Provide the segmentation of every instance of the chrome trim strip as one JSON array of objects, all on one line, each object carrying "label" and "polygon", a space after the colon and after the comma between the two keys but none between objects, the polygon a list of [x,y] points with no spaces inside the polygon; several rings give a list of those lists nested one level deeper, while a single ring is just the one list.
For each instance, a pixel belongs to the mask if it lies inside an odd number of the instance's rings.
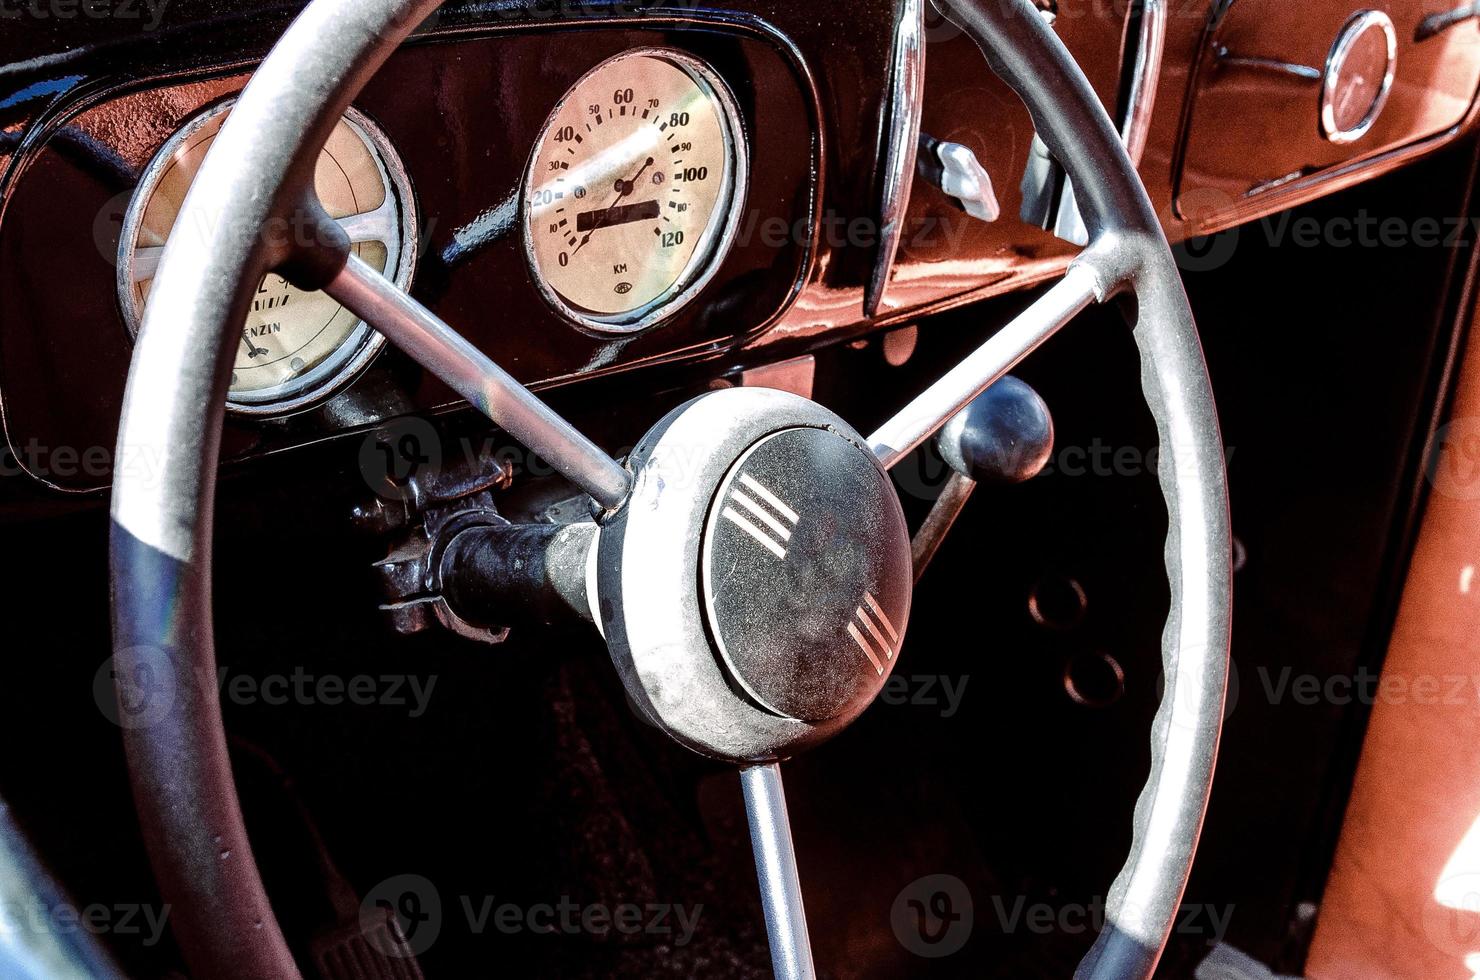
[{"label": "chrome trim strip", "polygon": [[729,499],[739,504],[770,528],[784,541],[789,541],[793,532],[774,517],[758,502],[738,489],[733,490]]},{"label": "chrome trim strip", "polygon": [[866,604],[877,618],[889,635],[892,645],[898,645],[900,641],[900,636],[891,621],[875,599],[870,593],[865,592],[864,597]]},{"label": "chrome trim strip", "polygon": [[914,178],[923,107],[925,75],[925,0],[903,0],[897,26],[884,133],[887,143],[883,172],[884,180],[879,211],[880,223],[879,246],[872,275],[865,290],[864,315],[873,318],[878,312],[884,297],[903,233]]},{"label": "chrome trim strip", "polygon": [[800,516],[775,494],[758,481],[746,474],[742,473],[739,478],[741,482],[773,507],[784,517],[794,525],[800,520]]},{"label": "chrome trim strip", "polygon": [[1414,43],[1421,43],[1434,37],[1465,21],[1480,17],[1480,0],[1471,0],[1452,10],[1426,15],[1416,28],[1414,34]]},{"label": "chrome trim strip", "polygon": [[[884,666],[871,646],[865,639],[855,623],[849,622],[846,627],[847,632],[875,668],[879,675],[884,674]],[[857,612],[861,615],[861,607]]]},{"label": "chrome trim strip", "polygon": [[1240,68],[1280,73],[1302,80],[1320,82],[1324,76],[1320,68],[1269,58],[1233,54],[1226,46],[1219,46],[1214,53],[1217,66],[1221,68]]},{"label": "chrome trim strip", "polygon": [[[886,660],[892,660],[894,653],[893,648],[883,635],[878,626],[862,606],[858,606],[855,611],[855,615],[858,621],[862,623],[868,633],[877,644],[879,648],[884,654]],[[855,628],[850,622],[850,628]]]},{"label": "chrome trim strip", "polygon": [[[1149,138],[1164,55],[1167,20],[1166,0],[1139,0],[1134,9],[1138,11],[1139,27],[1123,118],[1120,123],[1120,135],[1132,164],[1139,167]],[[1089,235],[1075,197],[1072,182],[1065,181],[1054,232],[1059,237],[1078,245],[1088,244]]]},{"label": "chrome trim strip", "polygon": [[1148,141],[1162,67],[1167,29],[1167,9],[1165,0],[1140,0],[1140,29],[1138,37],[1135,63],[1131,72],[1125,114],[1120,128],[1122,139],[1132,163],[1139,166]]},{"label": "chrome trim strip", "polygon": [[[775,555],[777,559],[785,560],[788,551],[768,536],[765,532],[731,507],[725,507],[721,515],[730,521]],[[742,504],[749,502],[741,499]]]}]

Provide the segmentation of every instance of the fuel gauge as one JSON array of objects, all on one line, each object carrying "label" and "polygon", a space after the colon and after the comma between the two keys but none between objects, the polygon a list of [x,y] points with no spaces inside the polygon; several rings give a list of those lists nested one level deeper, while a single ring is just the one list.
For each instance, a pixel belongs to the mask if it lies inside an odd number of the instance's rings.
[{"label": "fuel gauge", "polygon": [[[379,352],[385,340],[325,293],[301,291],[276,274],[268,274],[259,284],[237,342],[227,406],[240,414],[282,415],[307,407],[348,384]],[[414,266],[416,217],[409,181],[385,136],[361,114],[351,109],[333,130],[318,159],[314,186],[325,209],[347,231],[356,254],[406,289]],[[165,143],[145,171],[126,213],[118,265],[118,296],[130,331],[137,333],[158,263],[194,176],[231,108],[227,101],[196,116]]]}]

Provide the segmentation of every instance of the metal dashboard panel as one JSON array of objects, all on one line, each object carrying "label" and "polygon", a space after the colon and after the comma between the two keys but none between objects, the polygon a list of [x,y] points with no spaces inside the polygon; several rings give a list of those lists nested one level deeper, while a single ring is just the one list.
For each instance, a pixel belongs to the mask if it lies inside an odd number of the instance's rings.
[{"label": "metal dashboard panel", "polygon": [[[354,103],[390,137],[410,175],[421,217],[420,262],[413,288],[417,297],[528,385],[547,386],[653,361],[710,354],[775,321],[801,287],[814,249],[810,231],[820,181],[818,106],[806,69],[782,40],[749,24],[729,23],[634,28],[555,28],[499,35],[447,37],[402,48]],[[736,94],[746,134],[761,142],[766,162],[751,179],[738,235],[700,301],[642,334],[612,338],[577,328],[542,298],[526,266],[518,203],[529,156],[553,103],[589,68],[610,56],[639,47],[667,47],[702,59],[727,79]],[[160,144],[203,106],[238,92],[249,76],[239,70],[223,76],[110,93],[65,115],[21,158],[4,196],[0,235],[0,378],[6,433],[17,461],[41,481],[65,490],[94,490],[110,482],[107,466],[60,463],[52,446],[110,454],[132,346],[112,287],[121,219],[136,181]],[[310,411],[276,421],[228,420],[222,458],[239,459],[316,440],[411,411],[433,411],[458,404],[457,396],[389,350],[348,391]]]},{"label": "metal dashboard panel", "polygon": [[[1473,19],[1421,40],[1420,26],[1436,7],[1421,0],[1389,0],[1365,4],[1352,0],[1319,0],[1296,4],[1267,0],[1236,0],[1216,6],[1194,64],[1178,190],[1178,213],[1205,226],[1254,205],[1258,197],[1294,184],[1313,184],[1332,171],[1458,128],[1470,112],[1480,83],[1480,29]],[[1323,83],[1336,42],[1358,11],[1374,11],[1390,20],[1397,45],[1391,90],[1369,131],[1350,143],[1335,142],[1324,134],[1320,123]]]},{"label": "metal dashboard panel", "polygon": [[[555,10],[539,3],[449,4],[377,76],[355,104],[390,135],[409,170],[424,223],[415,295],[523,381],[544,388],[661,363],[697,364],[710,375],[799,355],[876,329],[1028,286],[1057,276],[1078,249],[1019,217],[1020,187],[1033,121],[971,42],[927,7],[922,131],[970,147],[992,175],[1003,204],[1002,218],[989,224],[968,217],[927,180],[915,180],[883,302],[875,317],[864,315],[865,290],[878,271],[880,205],[890,108],[887,89],[905,0],[867,0],[832,6],[753,0],[716,9],[634,2]],[[74,492],[106,488],[130,347],[112,285],[118,225],[129,190],[155,149],[199,107],[236,91],[297,8],[294,4],[247,8],[231,0],[181,1],[152,34],[143,25],[19,22],[0,34],[0,406],[11,456],[42,485]],[[643,46],[669,46],[712,62],[738,97],[756,166],[736,246],[698,301],[652,331],[617,338],[593,336],[555,313],[530,280],[517,225],[517,187],[550,105],[587,69],[613,54]],[[1286,208],[1381,172],[1452,140],[1474,116],[1475,24],[1460,24],[1415,55],[1404,48],[1390,105],[1366,138],[1343,149],[1319,140],[1315,95],[1299,97],[1300,122],[1265,122],[1317,169],[1307,177],[1246,197],[1249,187],[1282,170],[1283,159],[1231,177],[1223,170],[1257,160],[1243,140],[1221,160],[1181,153],[1187,126],[1217,132],[1216,99],[1203,99],[1210,11],[1280,11],[1267,0],[1176,5],[1141,175],[1173,241]],[[229,464],[362,430],[394,415],[457,409],[456,396],[390,349],[349,391],[312,411],[273,421],[227,419],[222,456]],[[1120,96],[1127,5],[1060,0],[1055,27],[1108,107]],[[1286,5],[1315,58],[1350,11]],[[1413,32],[1418,0],[1387,0],[1401,36]],[[1187,212],[1199,179],[1218,190],[1214,207]]]}]

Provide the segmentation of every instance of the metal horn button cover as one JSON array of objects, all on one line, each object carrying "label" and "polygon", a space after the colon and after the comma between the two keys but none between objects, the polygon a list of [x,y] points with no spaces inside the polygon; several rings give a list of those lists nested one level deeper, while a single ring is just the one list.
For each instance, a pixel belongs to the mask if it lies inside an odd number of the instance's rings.
[{"label": "metal horn button cover", "polygon": [[732,678],[755,700],[775,713],[814,722],[830,719],[872,700],[899,647],[899,626],[908,614],[911,578],[906,527],[898,501],[873,456],[847,438],[824,428],[793,428],[767,436],[747,450],[728,473],[711,506],[703,544],[702,587],[709,628]]},{"label": "metal horn button cover", "polygon": [[912,576],[907,525],[893,486],[862,437],[833,413],[799,396],[766,389],[728,389],[703,396],[673,410],[644,437],[628,459],[636,477],[632,498],[603,525],[596,557],[596,588],[601,625],[630,698],[651,721],[694,750],[724,760],[745,763],[783,757],[830,737],[862,713],[882,688],[895,662],[908,619]]}]

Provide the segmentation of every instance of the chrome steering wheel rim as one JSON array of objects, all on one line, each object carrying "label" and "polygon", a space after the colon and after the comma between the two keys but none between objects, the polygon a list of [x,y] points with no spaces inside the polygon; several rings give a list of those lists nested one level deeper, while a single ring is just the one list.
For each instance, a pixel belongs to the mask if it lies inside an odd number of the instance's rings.
[{"label": "chrome steering wheel rim", "polygon": [[[1086,977],[1149,977],[1173,926],[1206,808],[1222,719],[1231,615],[1230,531],[1222,448],[1206,365],[1178,272],[1152,207],[1109,119],[1082,73],[1028,0],[953,0],[948,13],[982,48],[993,68],[1026,103],[1044,140],[1072,179],[1092,242],[1057,286],[867,440],[883,465],[891,466],[1084,307],[1121,295],[1134,296],[1133,334],[1141,354],[1143,391],[1161,438],[1158,474],[1170,518],[1165,553],[1172,605],[1162,643],[1167,692],[1152,727],[1152,771],[1135,809],[1131,853],[1108,895],[1106,927],[1077,974]],[[435,0],[313,0],[252,77],[194,181],[176,226],[202,230],[200,238],[167,245],[135,351],[120,426],[110,541],[115,669],[122,697],[140,675],[214,676],[210,546],[220,437],[234,336],[255,284],[265,271],[299,262],[303,278],[337,283],[357,313],[376,296],[344,280],[357,266],[315,268],[323,253],[298,242],[274,242],[261,233],[277,218],[314,203],[301,200],[319,148],[351,100],[401,41],[439,5]],[[150,858],[192,973],[216,977],[296,977],[297,967],[272,912],[243,826],[214,685],[182,684],[158,716],[123,729],[130,776]],[[621,499],[630,480],[619,467],[592,463],[594,447],[539,414],[540,405],[470,375],[457,390],[544,456],[570,460],[563,471],[605,505]],[[458,354],[488,372],[499,369],[469,348]],[[433,351],[407,349],[435,371]],[[553,431],[564,438],[542,446],[532,436]],[[401,296],[400,315],[410,316],[415,302]]]}]

